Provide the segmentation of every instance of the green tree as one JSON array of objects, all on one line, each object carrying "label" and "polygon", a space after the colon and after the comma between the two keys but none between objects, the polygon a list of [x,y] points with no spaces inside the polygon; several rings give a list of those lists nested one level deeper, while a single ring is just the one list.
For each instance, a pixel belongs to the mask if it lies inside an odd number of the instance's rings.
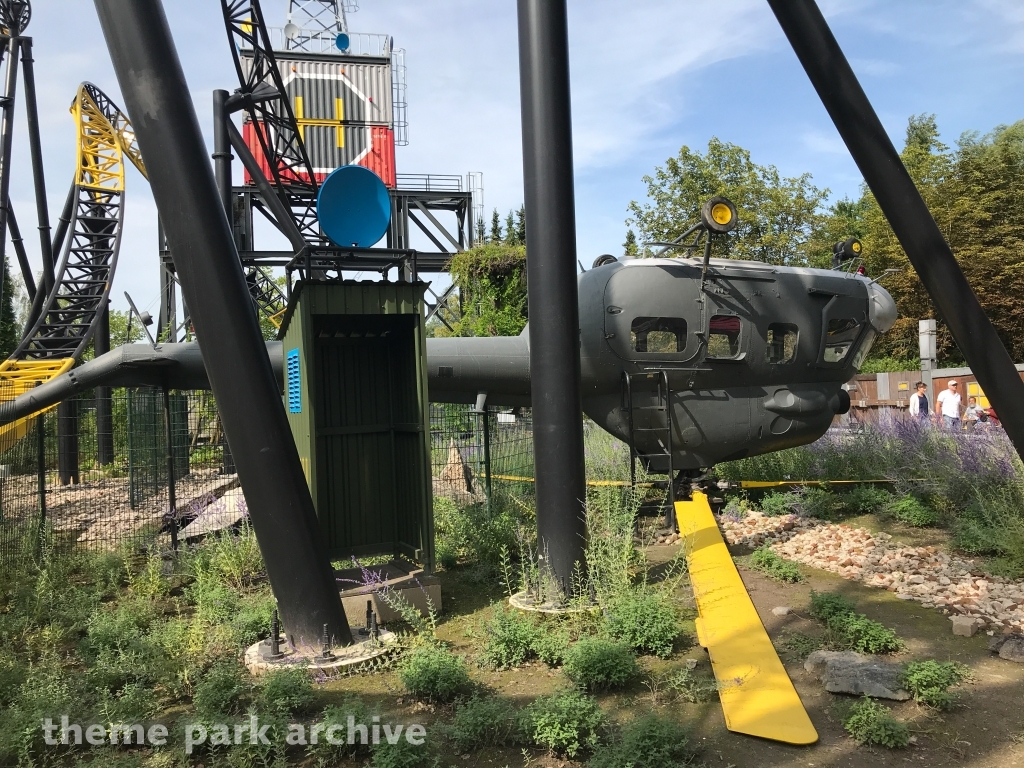
[{"label": "green tree", "polygon": [[628,256],[635,256],[639,255],[639,249],[635,232],[631,227],[627,231],[625,241],[623,244],[624,254]]},{"label": "green tree", "polygon": [[812,185],[810,174],[784,178],[774,166],[762,166],[754,163],[748,150],[712,137],[704,154],[684,146],[677,155],[643,179],[648,188],[648,203],[630,202],[628,226],[636,226],[642,240],[668,241],[676,238],[698,219],[700,208],[707,199],[716,195],[727,196],[737,206],[738,226],[718,247],[716,254],[777,264],[805,265],[819,262],[828,255],[814,252],[822,245],[813,236],[826,216],[820,209],[829,192]]},{"label": "green tree", "polygon": [[521,245],[526,245],[526,219],[525,204],[516,212],[516,244]]},{"label": "green tree", "polygon": [[442,327],[433,327],[435,335],[476,336],[514,336],[521,332],[527,320],[526,259],[526,246],[492,241],[453,256],[449,268],[453,280],[459,287],[463,315],[451,332]]},{"label": "green tree", "polygon": [[475,239],[477,244],[484,243],[486,240],[486,230],[484,221],[482,217],[478,217],[476,221],[476,235]]},{"label": "green tree", "polygon": [[517,243],[515,222],[513,213],[510,209],[505,221],[505,234],[504,243],[507,245],[516,245]]},{"label": "green tree", "polygon": [[494,208],[492,214],[491,227],[488,242],[496,244],[502,242],[502,229],[499,215],[496,208]]},{"label": "green tree", "polygon": [[1,359],[7,359],[14,351],[21,339],[21,330],[18,326],[14,308],[15,288],[10,272],[10,262],[5,256],[2,267],[2,299],[0,299],[0,351]]}]

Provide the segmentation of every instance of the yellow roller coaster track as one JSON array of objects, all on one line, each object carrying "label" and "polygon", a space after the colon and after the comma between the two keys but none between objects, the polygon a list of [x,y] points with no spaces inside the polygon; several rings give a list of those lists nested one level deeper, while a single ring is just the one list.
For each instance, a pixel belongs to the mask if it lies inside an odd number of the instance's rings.
[{"label": "yellow roller coaster track", "polygon": [[[76,202],[62,250],[53,288],[35,322],[10,358],[0,363],[0,402],[7,401],[71,369],[91,340],[96,322],[106,303],[116,264],[123,216],[124,162],[125,156],[145,176],[146,172],[132,128],[126,115],[97,87],[89,83],[82,83],[70,109],[77,126],[76,170],[72,190]],[[0,451],[6,450],[26,434],[32,420],[44,410],[0,428]]]}]

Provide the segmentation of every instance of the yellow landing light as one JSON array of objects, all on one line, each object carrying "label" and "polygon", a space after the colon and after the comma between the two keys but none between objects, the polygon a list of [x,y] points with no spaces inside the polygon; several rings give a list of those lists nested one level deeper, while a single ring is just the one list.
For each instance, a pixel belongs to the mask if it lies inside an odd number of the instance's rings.
[{"label": "yellow landing light", "polygon": [[677,502],[675,507],[699,614],[696,624],[699,641],[708,651],[720,692],[720,698],[727,727],[731,731],[792,744],[810,744],[817,741],[818,735],[753,605],[723,540],[705,495],[694,491],[692,501]]},{"label": "yellow landing light", "polygon": [[715,222],[721,225],[728,224],[732,219],[732,213],[728,206],[722,203],[717,203],[712,207],[711,214],[712,217]]}]

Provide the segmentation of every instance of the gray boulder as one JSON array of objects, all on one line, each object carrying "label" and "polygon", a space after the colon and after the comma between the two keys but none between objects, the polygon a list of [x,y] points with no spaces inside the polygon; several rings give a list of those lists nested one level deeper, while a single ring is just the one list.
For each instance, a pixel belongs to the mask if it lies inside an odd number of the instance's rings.
[{"label": "gray boulder", "polygon": [[819,650],[810,654],[805,662],[805,670],[819,678],[824,684],[827,691],[834,693],[843,693],[903,701],[911,697],[901,684],[903,665],[897,663],[881,661],[871,656],[849,651],[840,652]]},{"label": "gray boulder", "polygon": [[1012,634],[994,636],[989,643],[989,649],[994,652],[998,653],[999,657],[1003,659],[1019,663],[1024,663],[1024,634],[1014,633]]}]

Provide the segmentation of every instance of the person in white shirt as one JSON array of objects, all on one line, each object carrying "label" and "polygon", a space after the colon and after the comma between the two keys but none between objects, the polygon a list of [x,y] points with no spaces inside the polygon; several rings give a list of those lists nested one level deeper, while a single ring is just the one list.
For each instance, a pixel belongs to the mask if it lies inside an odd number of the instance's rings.
[{"label": "person in white shirt", "polygon": [[944,425],[948,429],[960,429],[961,410],[960,412],[962,398],[958,391],[958,383],[954,378],[948,382],[947,389],[939,394],[936,402],[937,410],[941,413]]},{"label": "person in white shirt", "polygon": [[987,419],[987,415],[982,407],[977,404],[976,398],[972,396],[968,398],[968,405],[964,413],[964,424],[967,431],[971,431],[976,427],[979,422]]},{"label": "person in white shirt", "polygon": [[911,395],[909,401],[909,412],[911,416],[922,421],[927,419],[929,414],[929,400],[926,393],[927,387],[924,382],[917,382],[915,394]]}]

